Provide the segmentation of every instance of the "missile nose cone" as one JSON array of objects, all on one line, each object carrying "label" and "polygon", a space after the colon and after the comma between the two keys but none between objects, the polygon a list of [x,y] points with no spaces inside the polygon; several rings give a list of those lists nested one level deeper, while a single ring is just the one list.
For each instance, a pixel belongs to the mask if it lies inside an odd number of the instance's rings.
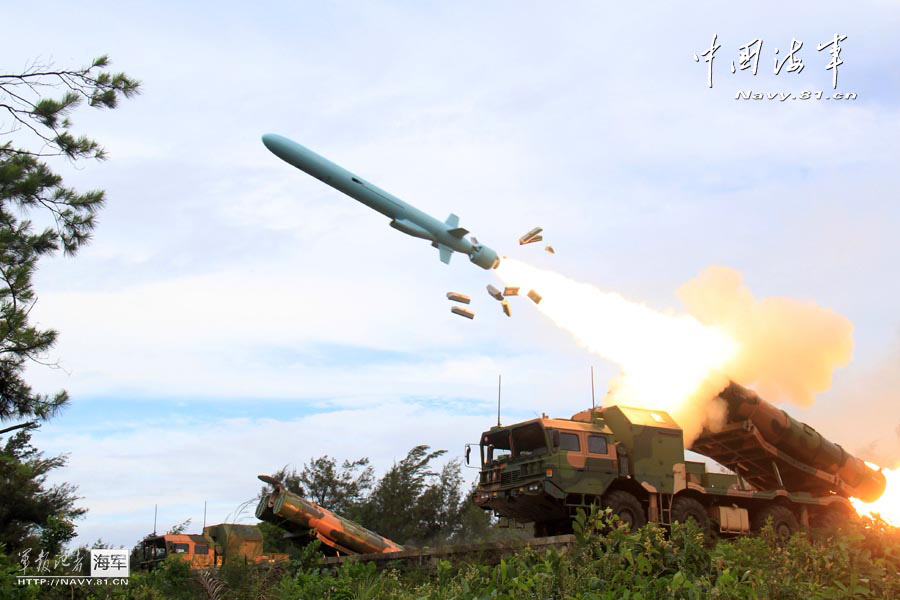
[{"label": "missile nose cone", "polygon": [[282,157],[286,148],[289,143],[288,139],[276,134],[268,133],[262,136],[262,142],[272,153],[280,157]]},{"label": "missile nose cone", "polygon": [[303,171],[321,180],[339,168],[322,158],[303,146],[286,137],[276,134],[268,133],[262,136],[263,145],[282,160]]},{"label": "missile nose cone", "polygon": [[258,479],[263,482],[271,484],[276,486],[281,485],[280,481],[273,477],[268,475],[258,475]]},{"label": "missile nose cone", "polygon": [[317,164],[321,161],[316,161],[316,155],[301,145],[283,136],[270,133],[268,133],[262,136],[262,140],[267,149],[282,160],[306,172],[315,177],[321,178],[320,173],[317,172]]}]

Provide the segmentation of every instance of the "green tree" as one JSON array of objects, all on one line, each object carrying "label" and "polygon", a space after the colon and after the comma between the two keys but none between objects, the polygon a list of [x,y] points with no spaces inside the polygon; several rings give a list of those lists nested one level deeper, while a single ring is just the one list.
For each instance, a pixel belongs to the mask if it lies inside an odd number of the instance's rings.
[{"label": "green tree", "polygon": [[420,531],[417,537],[427,541],[446,541],[459,531],[461,523],[460,519],[463,506],[461,464],[457,458],[446,463],[439,474],[427,485],[417,501],[414,513],[419,524]]},{"label": "green tree", "polygon": [[[24,379],[24,370],[30,362],[46,364],[46,356],[57,340],[57,331],[35,327],[29,316],[38,298],[31,281],[40,259],[58,253],[72,256],[88,242],[96,225],[96,215],[106,200],[103,190],[80,192],[65,185],[61,176],[52,170],[48,161],[67,161],[74,164],[86,159],[103,160],[106,153],[97,141],[73,131],[71,115],[82,104],[97,108],[115,108],[121,98],[130,98],[139,92],[139,82],[122,73],[109,72],[109,59],[103,55],[84,68],[63,71],[47,65],[33,64],[22,73],[0,74],[0,422],[18,420],[32,426],[55,415],[68,400],[65,390],[50,394],[36,393]],[[86,511],[75,507],[75,487],[67,484],[47,486],[46,473],[65,464],[65,456],[45,458],[31,446],[27,427],[7,440],[0,457],[0,538],[11,549],[40,540],[56,549],[75,534],[71,521]],[[24,424],[1,428],[3,434]],[[48,225],[35,226],[33,219]]]},{"label": "green tree", "polygon": [[46,480],[49,472],[65,464],[65,456],[59,456],[47,458],[30,444],[30,432],[24,429],[8,439],[0,452],[0,544],[4,544],[11,553],[26,547],[39,547],[48,552],[59,552],[64,544],[76,534],[71,522],[85,513],[85,509],[76,507],[75,486],[66,483],[49,486]]},{"label": "green tree", "polygon": [[[105,151],[95,140],[73,133],[70,117],[73,110],[85,101],[94,108],[115,108],[120,97],[130,97],[138,93],[139,83],[123,73],[112,73],[107,70],[108,58],[102,55],[89,66],[76,70],[57,70],[37,64],[18,74],[0,74],[0,111],[5,111],[0,135],[8,140],[0,143],[0,420],[33,417],[44,419],[55,413],[68,399],[64,390],[50,396],[34,392],[23,378],[23,371],[28,361],[41,362],[57,340],[57,332],[51,329],[40,329],[29,323],[29,315],[37,299],[31,281],[39,259],[61,251],[72,256],[89,240],[96,223],[95,217],[106,199],[103,190],[79,192],[64,185],[61,176],[53,172],[44,159],[54,156],[63,156],[74,162],[84,159],[105,159]],[[34,212],[53,223],[37,230],[31,219]],[[46,96],[54,92],[60,92],[56,98]]]},{"label": "green tree", "polygon": [[420,445],[411,449],[405,458],[393,465],[378,482],[361,511],[360,518],[363,525],[399,543],[432,543],[445,540],[458,530],[460,521],[461,487],[460,463],[455,460],[448,462],[439,474],[431,469],[431,462],[445,454],[445,450],[432,451],[427,445]]},{"label": "green tree", "polygon": [[[345,460],[339,467],[336,459],[327,455],[309,460],[300,472],[284,467],[271,476],[282,482],[288,490],[312,501],[323,507],[350,518],[355,514],[374,484],[374,472],[367,457],[353,461]],[[261,496],[267,494],[270,488],[266,485],[261,492]]]}]

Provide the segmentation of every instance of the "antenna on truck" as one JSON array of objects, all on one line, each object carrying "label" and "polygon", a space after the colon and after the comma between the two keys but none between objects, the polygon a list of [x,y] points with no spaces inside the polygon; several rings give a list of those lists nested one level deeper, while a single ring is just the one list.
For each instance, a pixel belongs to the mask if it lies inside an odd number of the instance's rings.
[{"label": "antenna on truck", "polygon": [[593,412],[596,406],[595,403],[595,399],[594,376],[594,368],[591,364],[591,385],[592,407],[592,418],[593,416]]},{"label": "antenna on truck", "polygon": [[497,411],[497,426],[499,427],[501,426],[500,419],[501,395],[502,379],[502,374],[498,376],[498,388]]},{"label": "antenna on truck", "polygon": [[154,518],[153,535],[156,535],[157,531],[157,516],[158,504],[154,504]]}]

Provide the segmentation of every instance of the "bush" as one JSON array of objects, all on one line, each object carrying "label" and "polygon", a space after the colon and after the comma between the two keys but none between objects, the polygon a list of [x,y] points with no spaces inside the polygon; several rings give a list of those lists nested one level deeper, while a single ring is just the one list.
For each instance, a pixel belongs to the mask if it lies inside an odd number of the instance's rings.
[{"label": "bush", "polygon": [[[576,545],[567,551],[526,549],[496,565],[440,561],[434,569],[376,570],[375,564],[346,561],[335,573],[320,567],[318,542],[309,545],[289,564],[258,567],[237,562],[204,574],[189,571],[186,564],[172,557],[154,572],[133,574],[129,587],[104,588],[101,596],[86,587],[64,597],[89,598],[178,599],[363,600],[376,598],[380,600],[522,600],[527,598],[581,600],[681,598],[686,599],[900,598],[900,531],[879,520],[864,520],[839,533],[813,539],[801,532],[783,541],[767,526],[760,535],[712,542],[691,522],[666,529],[652,523],[632,533],[606,510],[579,514],[574,523]],[[13,587],[8,576],[0,582],[0,598],[50,597]],[[13,568],[14,564],[0,553],[0,568]]]}]

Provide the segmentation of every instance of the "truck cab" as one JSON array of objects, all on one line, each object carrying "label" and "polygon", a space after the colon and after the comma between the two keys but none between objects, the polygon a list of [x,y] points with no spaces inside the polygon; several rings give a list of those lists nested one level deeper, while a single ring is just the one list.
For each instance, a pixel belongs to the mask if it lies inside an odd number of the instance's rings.
[{"label": "truck cab", "polygon": [[142,541],[139,557],[139,568],[146,570],[151,570],[160,565],[168,556],[173,555],[190,564],[191,569],[198,570],[207,569],[213,566],[213,556],[210,541],[201,535],[181,534],[165,534],[146,538]]},{"label": "truck cab", "polygon": [[[674,482],[673,464],[684,461],[682,431],[665,412],[614,406],[609,408],[584,411],[568,419],[541,418],[505,427],[494,427],[482,434],[480,441],[481,472],[474,499],[476,504],[501,516],[520,521],[535,521],[538,535],[550,535],[567,531],[572,514],[578,509],[595,505],[612,506],[623,520],[637,527],[645,523],[650,493],[672,493]],[[634,476],[637,463],[639,476]]]}]

